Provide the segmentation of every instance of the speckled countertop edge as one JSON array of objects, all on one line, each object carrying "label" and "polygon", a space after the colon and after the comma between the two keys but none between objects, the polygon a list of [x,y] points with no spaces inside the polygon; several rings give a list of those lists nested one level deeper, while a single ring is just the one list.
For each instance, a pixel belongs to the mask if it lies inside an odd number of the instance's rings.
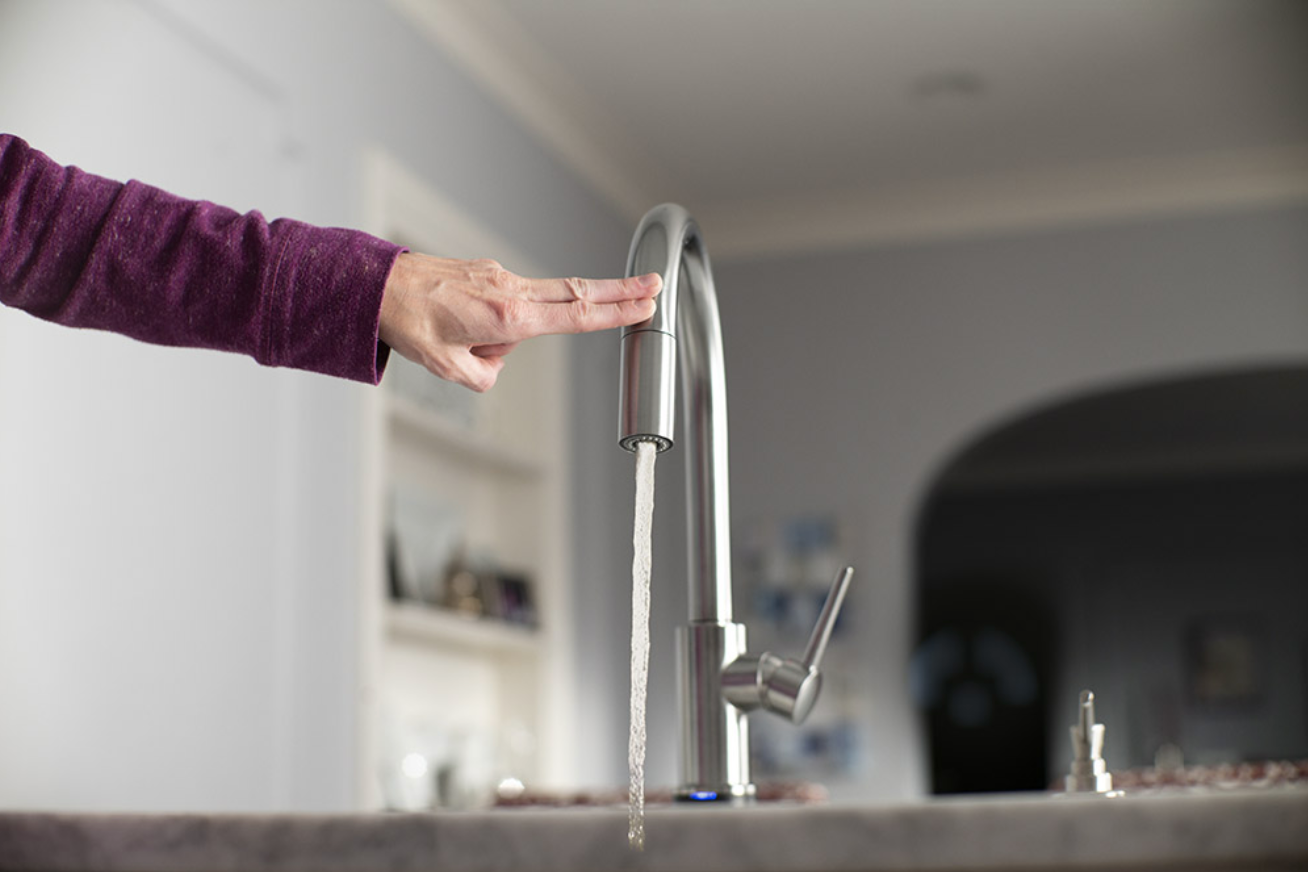
[{"label": "speckled countertop edge", "polygon": [[447,870],[451,872],[747,872],[855,872],[861,870],[1180,868],[1188,866],[1308,869],[1308,788],[1148,795],[1114,799],[1033,795],[940,800],[895,806],[761,806],[753,808],[656,808],[648,815],[646,852],[634,853],[627,846],[625,809],[523,809],[462,813],[341,815],[135,814],[0,813],[0,870],[72,870],[208,872],[254,872]]}]

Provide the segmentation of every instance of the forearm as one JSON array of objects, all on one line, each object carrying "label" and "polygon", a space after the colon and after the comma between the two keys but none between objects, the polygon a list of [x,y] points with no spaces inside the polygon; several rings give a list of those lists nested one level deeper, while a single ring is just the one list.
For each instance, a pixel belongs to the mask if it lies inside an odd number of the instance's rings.
[{"label": "forearm", "polygon": [[138,182],[120,183],[61,166],[17,138],[0,136],[0,302],[67,326],[109,330],[157,344],[211,348],[248,354],[263,364],[294,367],[375,383],[380,377],[388,349],[377,340],[383,287],[400,247],[354,231],[316,227],[284,219],[268,223],[257,211],[243,215],[211,203],[187,200]]}]

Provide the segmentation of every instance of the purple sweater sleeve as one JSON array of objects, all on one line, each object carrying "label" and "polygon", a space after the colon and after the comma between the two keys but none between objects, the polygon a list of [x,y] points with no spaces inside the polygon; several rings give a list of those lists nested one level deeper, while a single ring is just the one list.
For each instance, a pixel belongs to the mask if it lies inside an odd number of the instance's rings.
[{"label": "purple sweater sleeve", "polygon": [[133,180],[123,184],[58,164],[17,137],[0,134],[0,302],[61,325],[108,330],[161,345],[201,347],[248,354],[264,365],[292,367],[377,384],[390,351],[377,337],[383,285],[402,247],[356,231],[316,227],[284,218],[268,223],[258,211],[244,214],[204,201],[189,201]]}]

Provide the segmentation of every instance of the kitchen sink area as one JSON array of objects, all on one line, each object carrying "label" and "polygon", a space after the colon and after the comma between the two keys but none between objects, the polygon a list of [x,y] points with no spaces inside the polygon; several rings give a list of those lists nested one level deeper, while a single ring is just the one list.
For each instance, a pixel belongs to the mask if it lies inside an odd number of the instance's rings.
[{"label": "kitchen sink area", "polygon": [[[469,391],[387,341],[377,292],[338,303],[363,319],[340,337],[291,290],[261,299],[253,361],[217,345],[181,349],[60,326],[28,306],[28,279],[0,266],[0,872],[728,872],[1308,870],[1308,72],[1308,3],[1285,0],[603,3],[592,0],[284,0],[278,3],[0,0],[0,139],[20,136],[69,171],[138,182],[241,213],[361,233],[452,264],[493,261],[540,297],[510,297],[492,321],[541,318],[489,392]],[[646,320],[580,334],[561,312],[606,307],[613,284],[657,273],[662,283]],[[274,346],[340,350],[349,336],[372,384],[288,371]],[[0,234],[45,226],[10,207],[0,160]],[[270,287],[312,272],[287,258],[260,272]],[[170,318],[201,296],[150,294]],[[499,362],[518,341],[468,344]],[[113,265],[132,293],[148,290],[127,265]]]}]

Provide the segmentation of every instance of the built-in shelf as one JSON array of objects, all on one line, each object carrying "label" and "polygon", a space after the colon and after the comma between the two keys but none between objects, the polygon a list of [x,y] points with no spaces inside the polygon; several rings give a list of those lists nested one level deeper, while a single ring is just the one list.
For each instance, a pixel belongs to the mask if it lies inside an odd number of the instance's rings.
[{"label": "built-in shelf", "polygon": [[488,653],[509,654],[536,654],[539,648],[539,632],[534,628],[494,619],[465,616],[446,609],[413,603],[391,603],[386,610],[386,632],[392,639],[407,640],[433,646]]},{"label": "built-in shelf", "polygon": [[389,393],[386,398],[387,414],[394,426],[405,429],[468,461],[495,468],[502,472],[523,476],[539,476],[543,470],[541,464],[537,459],[511,447],[500,444],[472,430],[451,422],[435,412],[414,401],[394,393]]},{"label": "built-in shelf", "polygon": [[[367,394],[363,402],[361,569],[358,784],[360,808],[409,808],[410,797],[395,793],[378,774],[393,764],[390,742],[397,737],[429,737],[434,729],[492,736],[512,724],[535,737],[535,750],[517,768],[535,784],[566,784],[574,768],[574,710],[569,598],[568,415],[567,345],[562,337],[542,337],[522,344],[490,394],[475,396],[394,355],[381,390]],[[365,167],[370,232],[420,251],[439,251],[447,257],[495,256],[526,276],[549,273],[518,255],[507,242],[471,221],[420,177],[383,154],[372,153]],[[511,571],[529,580],[538,627],[465,616],[428,604],[390,598],[388,549],[402,529],[407,537],[403,572],[431,580],[442,576],[460,552],[491,570]],[[448,742],[436,755],[476,754]]]}]

